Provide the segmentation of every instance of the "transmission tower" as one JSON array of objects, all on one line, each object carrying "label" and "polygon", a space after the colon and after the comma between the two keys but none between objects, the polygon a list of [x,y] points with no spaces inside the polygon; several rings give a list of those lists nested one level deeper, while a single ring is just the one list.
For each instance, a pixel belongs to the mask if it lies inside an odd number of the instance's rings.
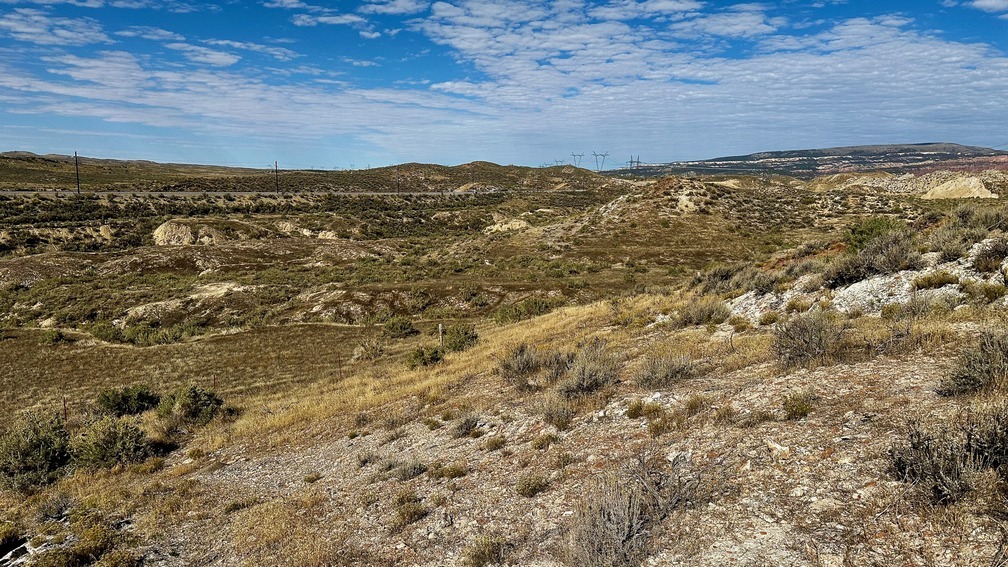
[{"label": "transmission tower", "polygon": [[580,167],[581,160],[582,160],[585,154],[579,154],[571,153],[572,159],[573,159],[573,163],[575,167]]},{"label": "transmission tower", "polygon": [[608,152],[601,154],[597,153],[593,151],[592,155],[595,157],[597,171],[600,172],[604,166],[605,158],[608,157]]}]

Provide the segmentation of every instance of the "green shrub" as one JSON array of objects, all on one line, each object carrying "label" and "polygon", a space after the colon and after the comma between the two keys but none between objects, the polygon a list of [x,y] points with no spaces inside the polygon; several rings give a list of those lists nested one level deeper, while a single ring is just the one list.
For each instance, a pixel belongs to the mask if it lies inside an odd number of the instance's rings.
[{"label": "green shrub", "polygon": [[819,311],[795,316],[787,321],[774,325],[772,348],[781,363],[786,367],[805,365],[813,363],[824,363],[839,352],[842,338],[846,330],[831,314]]},{"label": "green shrub", "polygon": [[107,321],[97,321],[91,326],[89,330],[93,337],[104,342],[120,343],[125,341],[125,336],[120,328]]},{"label": "green shrub", "polygon": [[844,240],[850,250],[857,252],[868,246],[870,242],[895,232],[905,231],[906,227],[905,222],[889,217],[874,216],[860,219],[852,223],[845,229]]},{"label": "green shrub", "polygon": [[698,366],[687,356],[681,355],[646,356],[643,365],[636,377],[637,383],[647,388],[669,388],[682,381],[696,375]]},{"label": "green shrub", "polygon": [[100,392],[96,401],[102,411],[117,417],[128,415],[136,415],[157,407],[161,399],[160,395],[144,385],[135,385],[117,389],[107,389]]},{"label": "green shrub", "polygon": [[606,350],[606,341],[596,337],[582,346],[577,352],[565,377],[558,382],[557,387],[558,393],[569,399],[574,397],[591,393],[611,384],[616,380],[620,366],[620,361]]},{"label": "green shrub", "polygon": [[37,414],[28,413],[20,417],[0,438],[0,481],[5,487],[22,492],[31,492],[55,481],[62,475],[71,461],[70,438],[62,421],[54,416],[44,417]]},{"label": "green shrub", "polygon": [[386,321],[383,328],[383,333],[386,337],[394,339],[404,338],[418,334],[419,332],[414,326],[412,322],[408,317],[402,316],[393,316]]},{"label": "green shrub", "polygon": [[838,257],[828,265],[823,275],[824,281],[832,286],[845,285],[857,282],[874,275],[894,273],[898,271],[919,268],[922,264],[921,254],[914,246],[912,233],[905,230],[882,233],[864,242],[857,248],[850,248],[853,252]]},{"label": "green shrub", "polygon": [[966,231],[958,226],[949,224],[941,227],[933,231],[928,238],[928,245],[931,251],[937,252],[941,261],[946,262],[954,261],[965,256],[968,248]]},{"label": "green shrub", "polygon": [[48,346],[66,343],[70,341],[68,338],[62,331],[54,329],[46,329],[39,337],[38,341],[40,345]]},{"label": "green shrub", "polygon": [[173,419],[183,424],[206,425],[219,413],[223,406],[223,400],[214,392],[195,386],[189,386],[162,397],[158,409],[158,413],[162,418]]},{"label": "green shrub", "polygon": [[407,364],[411,370],[421,367],[428,367],[442,362],[444,357],[444,353],[441,348],[434,346],[424,346],[420,345],[413,349],[407,356]]},{"label": "green shrub", "polygon": [[527,319],[545,314],[566,303],[565,299],[561,297],[555,298],[547,298],[536,295],[506,306],[502,306],[493,313],[493,318],[498,324],[512,323]]},{"label": "green shrub", "polygon": [[110,468],[118,465],[142,462],[152,454],[146,435],[131,419],[108,416],[104,416],[87,425],[79,436],[75,437],[72,444],[73,457],[75,465],[85,468]]},{"label": "green shrub", "polygon": [[444,348],[450,352],[460,352],[468,349],[474,346],[478,341],[478,335],[473,325],[457,324],[459,325],[451,325],[446,328],[444,334]]},{"label": "green shrub", "polygon": [[958,356],[950,373],[944,377],[937,390],[938,395],[947,396],[965,394],[1003,387],[1008,379],[1008,333],[985,331],[981,335],[976,346],[965,350]]}]

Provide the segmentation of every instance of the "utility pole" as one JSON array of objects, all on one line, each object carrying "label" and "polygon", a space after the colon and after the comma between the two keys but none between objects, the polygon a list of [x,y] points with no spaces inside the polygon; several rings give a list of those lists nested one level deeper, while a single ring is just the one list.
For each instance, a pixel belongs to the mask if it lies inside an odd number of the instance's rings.
[{"label": "utility pole", "polygon": [[77,152],[74,152],[75,164],[76,178],[77,192],[78,196],[80,193],[80,183],[79,164]]},{"label": "utility pole", "polygon": [[[595,158],[596,162],[597,172],[600,172],[604,166],[604,162],[606,157],[608,157],[608,152],[602,153],[604,154],[597,153],[593,151],[592,154]],[[601,162],[600,160],[601,157]]]},{"label": "utility pole", "polygon": [[400,178],[398,166],[395,168],[396,176],[396,191],[397,195],[400,194],[401,190],[400,183]]},{"label": "utility pole", "polygon": [[275,161],[275,182],[276,192],[279,193],[280,191],[279,183],[278,168],[278,161]]},{"label": "utility pole", "polygon": [[581,160],[582,160],[585,154],[582,153],[580,154],[571,153],[573,164],[576,167],[580,167]]}]

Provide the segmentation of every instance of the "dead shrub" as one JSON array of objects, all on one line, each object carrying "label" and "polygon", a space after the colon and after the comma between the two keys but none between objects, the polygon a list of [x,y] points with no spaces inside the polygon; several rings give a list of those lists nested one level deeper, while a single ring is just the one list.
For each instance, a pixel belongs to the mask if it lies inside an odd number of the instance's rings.
[{"label": "dead shrub", "polygon": [[687,505],[695,492],[700,477],[687,471],[685,459],[681,454],[668,464],[658,450],[640,454],[636,462],[620,474],[609,474],[597,479],[576,511],[570,534],[569,564],[587,567],[627,566],[638,565],[646,558],[649,546],[648,536],[651,528],[666,518],[673,510]]},{"label": "dead shrub", "polygon": [[978,469],[974,460],[968,457],[963,441],[946,429],[935,431],[924,428],[920,422],[911,422],[908,427],[906,440],[893,445],[889,450],[890,463],[897,479],[903,481],[922,485],[929,489],[935,502],[945,504],[956,502],[973,489],[972,476]]}]

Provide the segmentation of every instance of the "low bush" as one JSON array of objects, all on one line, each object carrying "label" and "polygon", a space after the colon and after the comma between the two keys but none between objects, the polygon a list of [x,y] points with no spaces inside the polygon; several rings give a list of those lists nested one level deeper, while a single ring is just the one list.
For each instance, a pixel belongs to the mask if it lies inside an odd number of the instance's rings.
[{"label": "low bush", "polygon": [[534,388],[530,380],[540,368],[540,361],[534,349],[526,343],[521,343],[509,351],[499,362],[497,372],[506,383],[514,387],[521,392],[526,392]]},{"label": "low bush", "polygon": [[385,346],[380,340],[373,338],[362,340],[355,348],[353,352],[353,360],[374,361],[382,357],[385,353]]},{"label": "low bush", "polygon": [[973,266],[977,271],[985,273],[994,273],[1000,271],[1001,266],[1008,254],[1008,239],[1002,237],[993,240],[976,255],[973,260]]},{"label": "low bush", "polygon": [[452,438],[460,438],[470,436],[477,430],[479,422],[479,418],[473,415],[468,415],[459,420],[452,428]]},{"label": "low bush", "polygon": [[131,419],[111,416],[103,416],[87,425],[79,436],[75,437],[72,444],[72,452],[75,465],[85,468],[111,468],[115,466],[141,462],[151,456],[151,449],[146,435]]},{"label": "low bush", "polygon": [[582,395],[589,394],[615,382],[621,365],[618,359],[606,350],[606,342],[597,337],[582,345],[576,353],[567,373],[557,384],[557,392],[568,399]]},{"label": "low bush", "polygon": [[479,339],[479,337],[473,325],[457,324],[459,325],[451,325],[446,328],[444,334],[444,348],[450,352],[460,352],[475,346]]},{"label": "low bush", "polygon": [[398,493],[393,500],[396,514],[391,526],[393,531],[400,531],[409,525],[421,520],[429,514],[430,510],[424,506],[414,491],[410,490],[405,490]]},{"label": "low bush", "polygon": [[529,498],[533,497],[545,491],[549,488],[550,483],[548,478],[539,474],[530,473],[522,476],[518,479],[515,485],[515,491],[521,496]]},{"label": "low bush", "polygon": [[398,466],[395,470],[394,473],[395,478],[401,481],[406,481],[415,478],[428,470],[427,465],[417,460],[412,460]]},{"label": "low bush", "polygon": [[431,344],[430,346],[419,346],[412,350],[407,356],[407,364],[410,369],[415,369],[421,367],[428,367],[442,362],[444,358],[444,353],[442,349]]},{"label": "low bush", "polygon": [[507,545],[505,540],[499,536],[488,534],[484,534],[477,537],[466,549],[464,553],[464,560],[466,567],[485,567],[489,565],[504,564],[505,560],[505,554]]},{"label": "low bush", "polygon": [[917,290],[926,289],[934,289],[941,288],[947,285],[959,283],[959,277],[944,270],[924,274],[913,281],[913,288]]},{"label": "low bush", "polygon": [[572,421],[575,415],[575,410],[572,403],[562,397],[553,394],[549,394],[540,399],[538,406],[539,413],[543,416],[544,421],[560,430],[565,430],[570,427]]},{"label": "low bush", "polygon": [[928,246],[930,250],[939,254],[939,257],[942,262],[949,262],[957,260],[965,256],[968,248],[967,236],[965,230],[958,226],[949,224],[941,227],[933,231],[928,238]]},{"label": "low bush", "polygon": [[832,287],[851,284],[877,274],[885,274],[922,267],[921,255],[914,245],[912,232],[904,230],[892,232],[885,232],[864,243],[858,248],[851,248],[851,252],[835,258],[827,267],[823,275],[824,281]]},{"label": "low bush", "polygon": [[22,492],[32,492],[57,480],[71,463],[70,437],[62,421],[58,417],[28,413],[16,420],[11,427],[0,436],[0,482],[5,487]]},{"label": "low bush", "polygon": [[1008,294],[1008,289],[1004,284],[984,282],[969,281],[962,284],[961,288],[971,302],[979,304],[988,304],[998,300]]},{"label": "low bush", "polygon": [[814,395],[810,392],[806,391],[804,392],[796,392],[788,394],[782,399],[782,407],[785,413],[785,418],[790,421],[802,419],[809,415],[813,408]]},{"label": "low bush", "polygon": [[678,324],[682,327],[696,325],[719,324],[727,320],[730,314],[730,310],[724,302],[712,297],[697,296],[693,297],[679,309],[677,320]]},{"label": "low bush", "polygon": [[145,385],[135,385],[116,389],[106,389],[99,393],[96,402],[99,408],[104,412],[117,417],[128,415],[136,415],[155,408],[160,404],[161,396]]},{"label": "low bush", "polygon": [[97,321],[90,327],[89,332],[97,339],[105,342],[120,343],[125,341],[125,337],[121,329],[110,322],[106,321]]},{"label": "low bush", "polygon": [[649,537],[653,528],[664,520],[676,509],[686,506],[694,495],[700,478],[686,469],[686,459],[681,454],[669,462],[655,450],[649,454],[641,454],[633,467],[619,475],[611,474],[601,476],[590,486],[575,513],[569,537],[569,564],[587,567],[627,567],[640,565],[647,556]]},{"label": "low bush", "polygon": [[180,424],[193,425],[204,425],[210,422],[221,410],[223,406],[223,400],[214,392],[195,386],[189,386],[162,397],[158,407],[158,415],[164,419],[173,420]]},{"label": "low bush", "polygon": [[794,317],[784,322],[776,324],[773,331],[772,348],[781,363],[786,367],[802,366],[817,363],[821,364],[838,355],[842,344],[841,340],[846,330],[831,313],[816,311]]},{"label": "low bush", "polygon": [[896,477],[901,481],[924,485],[929,489],[935,502],[945,504],[957,501],[973,488],[971,481],[973,474],[977,469],[975,462],[969,458],[963,442],[947,431],[931,431],[926,429],[918,422],[913,422],[909,425],[906,440],[895,444],[889,450],[890,463]]},{"label": "low bush", "polygon": [[44,345],[48,346],[62,344],[70,341],[68,337],[61,331],[53,329],[47,329],[39,337],[38,341],[40,345]]},{"label": "low bush", "polygon": [[976,345],[961,352],[952,369],[943,379],[936,390],[939,395],[948,396],[972,393],[1004,387],[1008,378],[1008,333],[1002,332],[984,331],[981,335]]},{"label": "low bush", "polygon": [[668,388],[696,375],[698,370],[696,365],[688,356],[664,354],[655,356],[647,356],[641,368],[638,372],[636,378],[637,383],[646,388]]},{"label": "low bush", "polygon": [[872,216],[856,220],[848,225],[844,234],[844,241],[852,251],[857,252],[869,246],[870,243],[895,232],[902,232],[906,231],[906,225],[903,221],[889,217],[877,216]]},{"label": "low bush", "polygon": [[404,338],[418,334],[419,332],[414,326],[412,322],[408,317],[402,316],[393,316],[386,321],[383,327],[383,335],[392,339],[399,339]]},{"label": "low bush", "polygon": [[540,296],[532,296],[512,304],[500,307],[491,315],[498,324],[513,323],[545,314],[566,303],[566,299],[561,297],[555,298],[548,298]]}]

